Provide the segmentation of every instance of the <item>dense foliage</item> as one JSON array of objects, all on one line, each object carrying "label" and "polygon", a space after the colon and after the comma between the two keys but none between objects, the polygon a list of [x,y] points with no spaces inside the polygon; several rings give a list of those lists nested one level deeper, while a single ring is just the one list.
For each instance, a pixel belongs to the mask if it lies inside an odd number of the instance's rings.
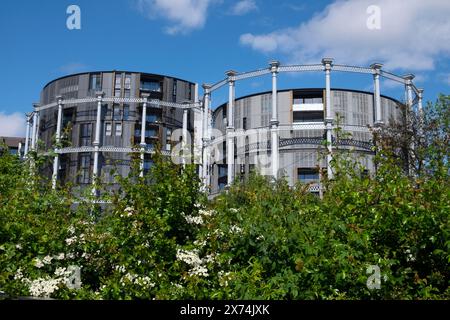
[{"label": "dense foliage", "polygon": [[[448,147],[449,96],[442,96],[434,108],[429,105],[427,139],[419,146],[426,149],[426,158],[421,159],[424,170],[414,175],[405,174],[394,149],[379,144],[376,150],[377,172],[371,175],[366,174],[356,160],[343,153],[336,153],[333,162],[335,178],[324,182],[325,193],[322,199],[308,192],[308,187],[301,184],[291,187],[282,179],[275,182],[254,173],[248,181],[236,183],[226,192],[212,200],[207,200],[193,166],[180,167],[169,162],[159,155],[154,158],[154,165],[145,177],[139,177],[137,162],[128,177],[117,177],[120,188],[109,197],[110,204],[93,204],[90,192],[76,200],[66,187],[50,188],[50,182],[34,173],[43,162],[34,155],[34,167],[3,150],[0,159],[0,290],[9,296],[31,296],[65,299],[411,299],[449,299],[450,230],[449,225],[450,201]],[[372,273],[368,266],[379,266],[381,281],[379,289],[366,286]],[[74,266],[80,267],[81,284],[77,283]]]}]

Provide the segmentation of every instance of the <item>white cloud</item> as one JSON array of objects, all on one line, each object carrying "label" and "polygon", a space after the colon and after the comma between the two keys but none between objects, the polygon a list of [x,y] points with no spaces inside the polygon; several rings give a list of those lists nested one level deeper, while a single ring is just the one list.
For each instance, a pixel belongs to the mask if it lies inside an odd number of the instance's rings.
[{"label": "white cloud", "polygon": [[[384,63],[386,69],[420,70],[430,70],[434,68],[437,58],[450,55],[450,1],[432,0],[425,1],[421,0],[346,0],[335,2],[327,6],[324,11],[295,27],[279,30],[266,34],[253,35],[249,33],[241,35],[240,42],[258,51],[265,53],[277,53],[286,56],[290,63],[307,63],[320,61],[322,57],[329,56],[335,58],[335,63],[343,63],[367,65],[375,61]],[[370,15],[366,11],[370,5],[378,5],[381,11],[381,29],[367,29],[367,21]]]},{"label": "white cloud", "polygon": [[244,15],[252,11],[258,10],[258,8],[255,1],[253,0],[240,0],[232,6],[231,10],[231,14],[234,15]]},{"label": "white cloud", "polygon": [[208,8],[213,0],[138,0],[137,3],[138,9],[150,19],[161,18],[167,19],[173,24],[165,27],[165,31],[169,34],[173,35],[176,34],[184,34],[196,29],[199,29],[203,27],[206,21]]},{"label": "white cloud", "polygon": [[15,137],[25,137],[26,122],[25,115],[17,112],[10,114],[6,114],[0,111],[0,136]]}]

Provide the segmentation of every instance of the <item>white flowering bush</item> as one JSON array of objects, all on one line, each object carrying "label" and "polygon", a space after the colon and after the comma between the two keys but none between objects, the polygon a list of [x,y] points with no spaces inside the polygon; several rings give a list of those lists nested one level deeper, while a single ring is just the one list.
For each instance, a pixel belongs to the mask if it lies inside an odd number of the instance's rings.
[{"label": "white flowering bush", "polygon": [[[372,176],[365,175],[355,161],[336,152],[333,162],[335,177],[333,181],[324,181],[325,192],[322,200],[308,192],[308,188],[301,184],[291,187],[282,179],[275,181],[254,174],[245,182],[237,182],[227,191],[209,202],[201,191],[195,166],[181,167],[165,161],[157,154],[154,159],[155,164],[145,177],[139,177],[139,163],[134,163],[130,176],[116,178],[120,186],[110,197],[111,204],[101,207],[90,202],[89,194],[75,206],[71,186],[50,189],[51,182],[36,173],[32,174],[29,164],[7,153],[0,154],[0,291],[13,298],[26,296],[61,299],[450,299],[448,263],[450,259],[448,138],[439,139],[427,149],[431,160],[424,162],[425,172],[417,177],[406,176],[398,165],[396,155],[382,149],[376,152],[377,173]],[[368,265],[378,265],[382,275],[380,290],[371,290],[366,286]],[[36,169],[45,167],[45,160],[34,156]],[[448,131],[440,124],[438,137]]]}]

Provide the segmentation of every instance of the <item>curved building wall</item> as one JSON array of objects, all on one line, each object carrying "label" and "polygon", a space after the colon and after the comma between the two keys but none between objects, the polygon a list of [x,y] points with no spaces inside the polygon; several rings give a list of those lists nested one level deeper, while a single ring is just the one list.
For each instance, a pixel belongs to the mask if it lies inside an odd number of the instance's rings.
[{"label": "curved building wall", "polygon": [[[320,159],[318,149],[325,139],[325,88],[314,88],[310,89],[294,89],[277,91],[279,130],[279,173],[286,177],[291,185],[299,181],[308,182],[309,178],[313,183],[318,174],[316,171],[317,167],[326,168],[326,159]],[[244,132],[243,137],[236,139],[235,158],[236,158],[235,177],[244,179],[255,166],[255,155],[270,154],[270,128],[272,92],[264,92],[236,99],[234,107],[234,126],[235,130]],[[352,148],[354,156],[366,167],[369,172],[374,170],[371,149],[372,136],[368,128],[373,126],[375,121],[374,98],[372,93],[345,89],[331,89],[331,104],[335,119],[349,136],[340,142],[337,148],[345,149]],[[213,128],[218,130],[215,135],[216,147],[223,155],[212,163],[211,185],[212,192],[217,192],[226,185],[227,177],[227,168],[225,164],[226,145],[219,137],[225,135],[227,124],[227,104],[223,104],[216,109],[213,114]],[[385,96],[381,96],[382,121],[387,124],[395,120],[400,122],[403,118],[403,109],[398,101]],[[264,129],[268,144],[255,141],[256,129]]]},{"label": "curved building wall", "polygon": [[[163,101],[181,103],[187,101],[194,102],[196,87],[194,83],[171,77],[153,74],[121,71],[107,71],[83,73],[67,76],[53,81],[46,85],[41,93],[40,105],[46,105],[56,102],[58,96],[62,96],[63,100],[79,99],[96,97],[96,92],[102,91],[105,97],[128,98],[140,98],[144,94],[148,94],[150,99],[157,99]],[[101,111],[100,146],[119,148],[130,148],[139,144],[141,139],[142,103],[121,103],[103,102]],[[97,102],[88,102],[75,104],[63,103],[62,126],[62,137],[65,147],[92,147],[95,136],[97,109]],[[148,147],[160,146],[163,150],[170,151],[171,146],[170,137],[174,130],[182,127],[183,110],[164,106],[156,108],[148,105],[147,110],[145,139]],[[74,152],[61,154],[58,175],[58,180],[64,182],[72,182],[76,185],[86,185],[92,183],[93,152]],[[131,159],[128,152],[100,152],[99,163],[99,173],[102,177],[104,182],[113,182],[109,173],[110,169],[116,168],[120,174],[125,175],[129,172]],[[38,138],[43,142],[40,151],[53,151],[58,111],[58,106],[39,111]],[[145,170],[151,165],[150,157],[146,154]],[[52,171],[50,164],[44,171],[51,177]],[[193,130],[192,119],[190,119],[189,130]]]}]

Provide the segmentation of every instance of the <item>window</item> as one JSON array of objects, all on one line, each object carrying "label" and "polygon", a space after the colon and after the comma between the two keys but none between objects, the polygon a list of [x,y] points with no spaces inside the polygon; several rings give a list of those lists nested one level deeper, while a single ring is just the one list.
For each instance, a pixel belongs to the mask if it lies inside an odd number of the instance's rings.
[{"label": "window", "polygon": [[157,136],[157,132],[156,129],[147,129],[145,133],[145,137],[153,137]]},{"label": "window", "polygon": [[107,136],[111,136],[112,132],[112,124],[110,122],[106,122],[108,123],[105,123],[105,135]]},{"label": "window", "polygon": [[125,81],[124,88],[130,90],[131,88],[131,74],[126,74],[125,77]]},{"label": "window", "polygon": [[115,81],[115,89],[119,89],[121,88],[122,76],[121,74],[116,74]]},{"label": "window", "polygon": [[120,98],[121,96],[121,90],[120,89],[116,89],[115,91],[114,89],[114,97]]},{"label": "window", "polygon": [[296,104],[319,104],[323,103],[323,98],[321,97],[295,97],[293,103]]},{"label": "window", "polygon": [[130,90],[124,90],[124,98],[130,98]]},{"label": "window", "polygon": [[176,97],[177,93],[177,80],[174,80],[173,87],[173,96]]},{"label": "window", "polygon": [[293,114],[293,122],[322,122],[324,119],[324,112],[322,111],[294,111]]},{"label": "window", "polygon": [[82,123],[80,126],[80,142],[81,146],[90,146],[92,142],[92,123]]},{"label": "window", "polygon": [[142,91],[146,91],[161,92],[161,87],[159,81],[147,80],[141,80],[140,83],[140,90]]},{"label": "window", "polygon": [[102,88],[101,80],[102,80],[101,74],[97,73],[95,74],[90,74],[89,86],[89,90],[96,91],[100,91]]},{"label": "window", "polygon": [[134,134],[136,138],[137,137],[141,137],[141,129],[136,127],[135,130]]},{"label": "window", "polygon": [[243,130],[247,130],[247,119],[245,116],[243,119]]},{"label": "window", "polygon": [[151,122],[153,123],[158,121],[158,116],[155,114],[147,114],[146,116],[146,120],[147,122]]},{"label": "window", "polygon": [[121,120],[121,113],[120,106],[118,105],[114,105],[113,108],[113,120]]},{"label": "window", "polygon": [[224,141],[222,143],[222,155],[221,155],[223,159],[226,159],[226,155],[227,143],[228,142]]},{"label": "window", "polygon": [[90,175],[91,169],[90,171],[91,154],[89,153],[80,153],[79,164],[79,173],[80,171],[79,179],[79,183],[82,184],[89,184],[91,179],[90,180]]},{"label": "window", "polygon": [[218,166],[219,172],[219,177],[226,177],[227,175],[227,166],[225,165],[220,165]]},{"label": "window", "polygon": [[67,126],[69,122],[72,122],[74,113],[74,108],[67,108],[69,109],[64,109],[63,112],[62,126],[63,128]]},{"label": "window", "polygon": [[115,123],[115,136],[121,136],[122,134],[122,123]]},{"label": "window", "polygon": [[300,181],[304,183],[317,182],[319,181],[319,174],[317,169],[313,168],[299,168],[298,171],[298,181]]},{"label": "window", "polygon": [[171,140],[172,130],[171,128],[167,128],[166,131],[166,150],[169,151],[171,150],[171,143],[170,145]]},{"label": "window", "polygon": [[128,120],[129,116],[130,109],[129,105],[124,104],[123,109],[123,120]]}]

